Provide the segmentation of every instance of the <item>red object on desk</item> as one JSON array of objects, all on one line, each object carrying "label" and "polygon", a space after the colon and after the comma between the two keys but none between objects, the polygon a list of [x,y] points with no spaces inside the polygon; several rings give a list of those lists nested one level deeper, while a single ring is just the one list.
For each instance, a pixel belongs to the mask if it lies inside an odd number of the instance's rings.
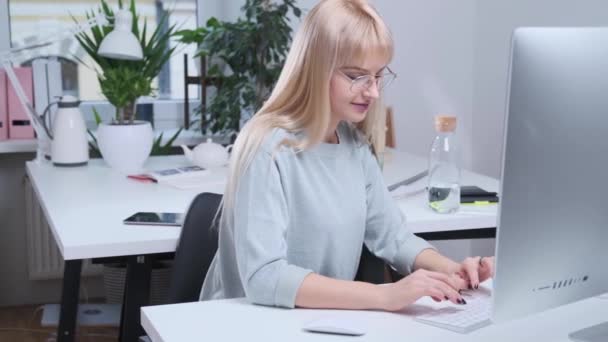
[{"label": "red object on desk", "polygon": [[141,175],[128,175],[127,178],[135,180],[140,182],[157,183],[157,180],[149,176],[144,174],[139,174]]}]

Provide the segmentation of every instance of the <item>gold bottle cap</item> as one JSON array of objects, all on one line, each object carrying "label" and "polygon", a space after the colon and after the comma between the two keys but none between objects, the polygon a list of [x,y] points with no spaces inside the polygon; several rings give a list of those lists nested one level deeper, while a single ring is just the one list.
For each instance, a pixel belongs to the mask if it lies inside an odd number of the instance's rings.
[{"label": "gold bottle cap", "polygon": [[453,132],[456,128],[457,119],[455,116],[445,115],[438,115],[434,117],[435,130],[438,132]]}]

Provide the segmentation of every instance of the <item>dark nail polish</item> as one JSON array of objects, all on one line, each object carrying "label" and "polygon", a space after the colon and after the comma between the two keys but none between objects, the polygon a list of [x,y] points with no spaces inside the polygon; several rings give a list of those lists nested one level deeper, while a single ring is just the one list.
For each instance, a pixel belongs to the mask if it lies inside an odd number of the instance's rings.
[{"label": "dark nail polish", "polygon": [[459,292],[457,293],[462,294],[462,290],[461,289],[457,291]]},{"label": "dark nail polish", "polygon": [[471,287],[473,286],[469,284],[468,287],[471,291],[473,288]]},{"label": "dark nail polish", "polygon": [[450,299],[446,296],[445,295],[445,300],[449,300]]},{"label": "dark nail polish", "polygon": [[461,299],[462,303],[460,304],[467,304],[467,302],[463,299]]},{"label": "dark nail polish", "polygon": [[475,289],[478,289],[479,287],[478,283],[476,286],[475,284]]}]

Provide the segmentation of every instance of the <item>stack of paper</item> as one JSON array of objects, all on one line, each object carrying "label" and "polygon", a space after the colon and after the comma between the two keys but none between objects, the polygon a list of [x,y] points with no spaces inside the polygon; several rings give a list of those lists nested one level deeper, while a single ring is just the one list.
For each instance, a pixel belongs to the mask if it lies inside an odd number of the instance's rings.
[{"label": "stack of paper", "polygon": [[222,192],[226,182],[226,174],[227,172],[225,168],[211,170],[201,168],[197,166],[186,166],[159,170],[152,170],[145,174],[140,175],[128,176],[131,178],[143,181],[152,181],[171,186],[180,189],[195,189],[200,188],[210,192]]}]

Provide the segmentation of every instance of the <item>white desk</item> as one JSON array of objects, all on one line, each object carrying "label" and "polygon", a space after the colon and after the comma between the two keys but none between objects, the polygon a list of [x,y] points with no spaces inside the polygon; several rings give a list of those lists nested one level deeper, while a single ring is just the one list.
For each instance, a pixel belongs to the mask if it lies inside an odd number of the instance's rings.
[{"label": "white desk", "polygon": [[[413,196],[403,196],[397,200],[399,207],[406,216],[409,228],[415,233],[429,233],[441,231],[453,231],[466,229],[495,228],[496,224],[497,204],[491,204],[487,206],[481,206],[463,205],[457,213],[451,214],[437,214],[427,206],[425,194],[418,191],[426,188],[427,177],[408,186],[393,192],[397,194],[403,193],[408,194],[419,192]],[[422,158],[408,153],[391,150],[385,157],[384,176],[386,184],[389,185],[408,177],[428,168],[428,162],[426,158]],[[461,185],[477,185],[485,190],[499,192],[499,181],[493,178],[463,170]]]},{"label": "white desk", "polygon": [[[225,170],[214,170],[210,182],[195,190],[179,190],[160,184],[139,183],[113,171],[101,160],[91,160],[87,166],[75,168],[57,168],[48,163],[27,162],[26,170],[66,264],[62,302],[62,318],[66,307],[76,308],[82,259],[102,258],[120,256],[131,256],[127,272],[127,286],[125,301],[130,297],[130,293],[140,297],[138,287],[149,285],[149,266],[141,265],[150,262],[142,256],[175,251],[180,230],[172,227],[137,227],[123,225],[122,220],[137,211],[169,211],[184,212],[195,195],[201,192],[223,193],[222,177]],[[431,233],[439,231],[457,231],[496,227],[496,205],[486,207],[483,212],[472,212],[468,209],[449,215],[436,214],[426,207],[424,195],[420,194],[399,200],[399,206],[406,213],[410,229],[416,233]],[[404,153],[391,152],[385,159],[385,183],[390,184],[415,174],[427,167],[426,160]],[[146,166],[152,170],[188,164],[183,156],[151,157]],[[463,172],[463,184],[475,184],[492,191],[498,189],[498,181],[490,178],[468,172]],[[75,316],[60,319],[59,332],[60,340],[70,341],[63,330],[62,322],[67,322],[67,331],[74,328]],[[138,320],[139,306],[135,302],[132,312],[123,314]],[[410,187],[424,187],[425,180],[421,180]],[[130,279],[140,285],[129,287]]]},{"label": "white desk", "polygon": [[[184,212],[195,195],[201,192],[223,193],[224,187],[222,182],[224,169],[213,170],[210,182],[195,190],[179,190],[163,185],[136,182],[110,170],[101,159],[90,160],[88,166],[76,168],[57,168],[48,163],[27,162],[27,171],[44,211],[50,227],[64,259],[67,260],[174,252],[180,230],[169,227],[141,227],[125,226],[121,220],[138,211]],[[427,207],[423,193],[397,200],[400,208],[407,216],[409,228],[416,233],[496,227],[496,204],[485,207],[463,206],[458,213],[445,215],[435,213]],[[391,184],[427,168],[425,159],[405,153],[392,152],[385,162],[385,182]],[[498,180],[465,171],[463,171],[463,184],[474,184],[495,192],[498,187]],[[146,166],[152,169],[160,169],[189,163],[181,156],[151,157]],[[425,186],[426,178],[404,189],[420,189]]]},{"label": "white desk", "polygon": [[[608,300],[596,298],[592,298],[513,321],[488,326],[467,334],[461,334],[413,321],[413,314],[441,304],[434,303],[429,297],[425,297],[410,307],[401,312],[320,310],[300,309],[291,310],[253,305],[242,298],[235,299],[146,307],[142,308],[141,321],[146,332],[153,342],[212,341],[372,341],[461,342],[497,342],[501,341],[520,342],[532,341],[537,342],[569,342],[568,333],[604,322],[608,319]],[[367,332],[364,336],[356,337],[308,333],[301,329],[306,323],[324,317],[338,317],[350,319]]]},{"label": "white desk", "polygon": [[[137,182],[109,169],[101,159],[92,159],[87,166],[75,168],[59,168],[47,163],[38,164],[34,162],[27,162],[27,173],[30,177],[54,237],[65,260],[158,253],[174,251],[180,230],[173,227],[159,227],[127,226],[122,223],[123,219],[138,211],[185,212],[192,198],[200,192],[223,192],[223,171],[213,171],[214,181],[195,190],[180,190],[165,185]],[[159,169],[190,164],[181,156],[151,157],[146,166],[153,169]]]},{"label": "white desk", "polygon": [[[53,167],[51,163],[27,162],[26,170],[57,244],[65,261],[60,317],[58,329],[58,341],[74,341],[80,277],[83,259],[88,259],[127,256],[127,273],[121,323],[121,341],[136,341],[136,337],[142,333],[139,323],[139,307],[148,302],[151,266],[154,254],[175,251],[180,229],[173,227],[157,227],[127,226],[122,223],[123,219],[138,211],[166,211],[185,212],[191,200],[200,192],[223,192],[224,170],[213,171],[210,183],[202,185],[200,189],[185,191],[162,185],[137,182],[113,171],[100,159],[93,159],[87,166],[72,168]],[[146,165],[153,170],[189,164],[183,156],[151,157]]]}]

